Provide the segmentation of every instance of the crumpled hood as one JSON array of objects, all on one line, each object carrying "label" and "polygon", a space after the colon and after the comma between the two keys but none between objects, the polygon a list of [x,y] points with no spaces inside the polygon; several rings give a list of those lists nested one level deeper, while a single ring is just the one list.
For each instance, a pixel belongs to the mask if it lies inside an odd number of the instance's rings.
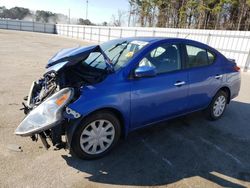
[{"label": "crumpled hood", "polygon": [[74,63],[87,58],[91,52],[102,51],[99,45],[91,45],[93,46],[79,47],[73,48],[63,49],[55,54],[51,59],[50,58],[46,67],[47,68],[59,63],[67,61],[71,61],[68,63]]}]

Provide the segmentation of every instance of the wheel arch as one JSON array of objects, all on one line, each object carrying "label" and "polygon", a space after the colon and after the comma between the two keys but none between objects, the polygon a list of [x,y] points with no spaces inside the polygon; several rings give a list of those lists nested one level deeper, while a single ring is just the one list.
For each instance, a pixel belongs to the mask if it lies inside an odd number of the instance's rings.
[{"label": "wheel arch", "polygon": [[85,117],[89,116],[95,113],[103,112],[103,111],[111,113],[117,117],[121,125],[121,135],[122,137],[126,137],[127,133],[127,127],[125,123],[125,119],[122,113],[122,112],[115,108],[111,107],[104,107],[99,109],[98,109],[91,112],[86,116]]},{"label": "wheel arch", "polygon": [[121,112],[115,108],[111,107],[102,107],[104,108],[97,109],[93,111],[92,111],[86,115],[81,117],[77,119],[71,120],[68,125],[67,124],[65,131],[66,129],[67,143],[69,148],[71,148],[71,144],[73,136],[75,132],[75,131],[79,125],[83,120],[85,118],[95,113],[102,112],[102,111],[109,112],[115,115],[118,119],[121,125],[121,137],[125,138],[127,136],[128,132],[128,125],[126,125],[125,118]]},{"label": "wheel arch", "polygon": [[227,101],[228,105],[230,102],[231,96],[231,92],[229,87],[225,86],[221,87],[216,93],[218,93],[220,91],[225,91],[223,92],[227,93],[228,96]]}]

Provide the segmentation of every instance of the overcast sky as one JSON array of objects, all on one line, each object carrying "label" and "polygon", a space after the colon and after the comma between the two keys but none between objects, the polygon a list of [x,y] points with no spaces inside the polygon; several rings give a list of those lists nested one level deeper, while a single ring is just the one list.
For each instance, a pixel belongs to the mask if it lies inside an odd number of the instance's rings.
[{"label": "overcast sky", "polygon": [[[86,18],[86,0],[0,0],[0,6],[4,6],[8,8],[11,8],[16,6],[28,8],[32,10],[43,10],[50,11],[56,13],[61,13],[67,15],[68,15],[68,11],[70,8],[71,18]],[[88,0],[88,19],[95,23],[101,23],[105,21],[110,22],[112,15],[113,14],[117,14],[118,9],[125,11],[128,11],[129,7],[128,0]]]}]

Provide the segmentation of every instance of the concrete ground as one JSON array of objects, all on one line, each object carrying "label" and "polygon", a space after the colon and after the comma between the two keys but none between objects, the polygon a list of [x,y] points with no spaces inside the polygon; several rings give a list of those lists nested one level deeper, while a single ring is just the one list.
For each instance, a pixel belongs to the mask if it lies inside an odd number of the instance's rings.
[{"label": "concrete ground", "polygon": [[[27,138],[18,137],[12,134],[24,116],[23,112],[19,110],[23,96],[27,95],[31,82],[41,76],[48,59],[61,48],[72,47],[79,45],[86,45],[86,42],[64,38],[54,35],[14,31],[0,30],[0,151],[0,187],[131,187],[156,187],[160,186],[177,187],[250,187],[250,73],[242,73],[242,85],[240,95],[230,103],[223,118],[214,122],[209,122],[199,113],[194,114],[131,133],[126,140],[122,140],[116,148],[106,157],[92,161],[85,161],[74,158],[64,150],[56,151],[43,149],[40,141],[36,143]],[[18,152],[8,149],[10,144],[19,144],[24,152]]]}]

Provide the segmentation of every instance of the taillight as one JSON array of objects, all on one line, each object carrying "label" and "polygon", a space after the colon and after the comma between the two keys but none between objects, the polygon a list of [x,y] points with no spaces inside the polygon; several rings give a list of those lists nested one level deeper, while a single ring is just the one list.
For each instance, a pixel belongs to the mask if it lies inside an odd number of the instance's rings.
[{"label": "taillight", "polygon": [[240,71],[240,66],[239,68],[236,64],[235,66],[234,64],[233,69],[238,72]]}]

